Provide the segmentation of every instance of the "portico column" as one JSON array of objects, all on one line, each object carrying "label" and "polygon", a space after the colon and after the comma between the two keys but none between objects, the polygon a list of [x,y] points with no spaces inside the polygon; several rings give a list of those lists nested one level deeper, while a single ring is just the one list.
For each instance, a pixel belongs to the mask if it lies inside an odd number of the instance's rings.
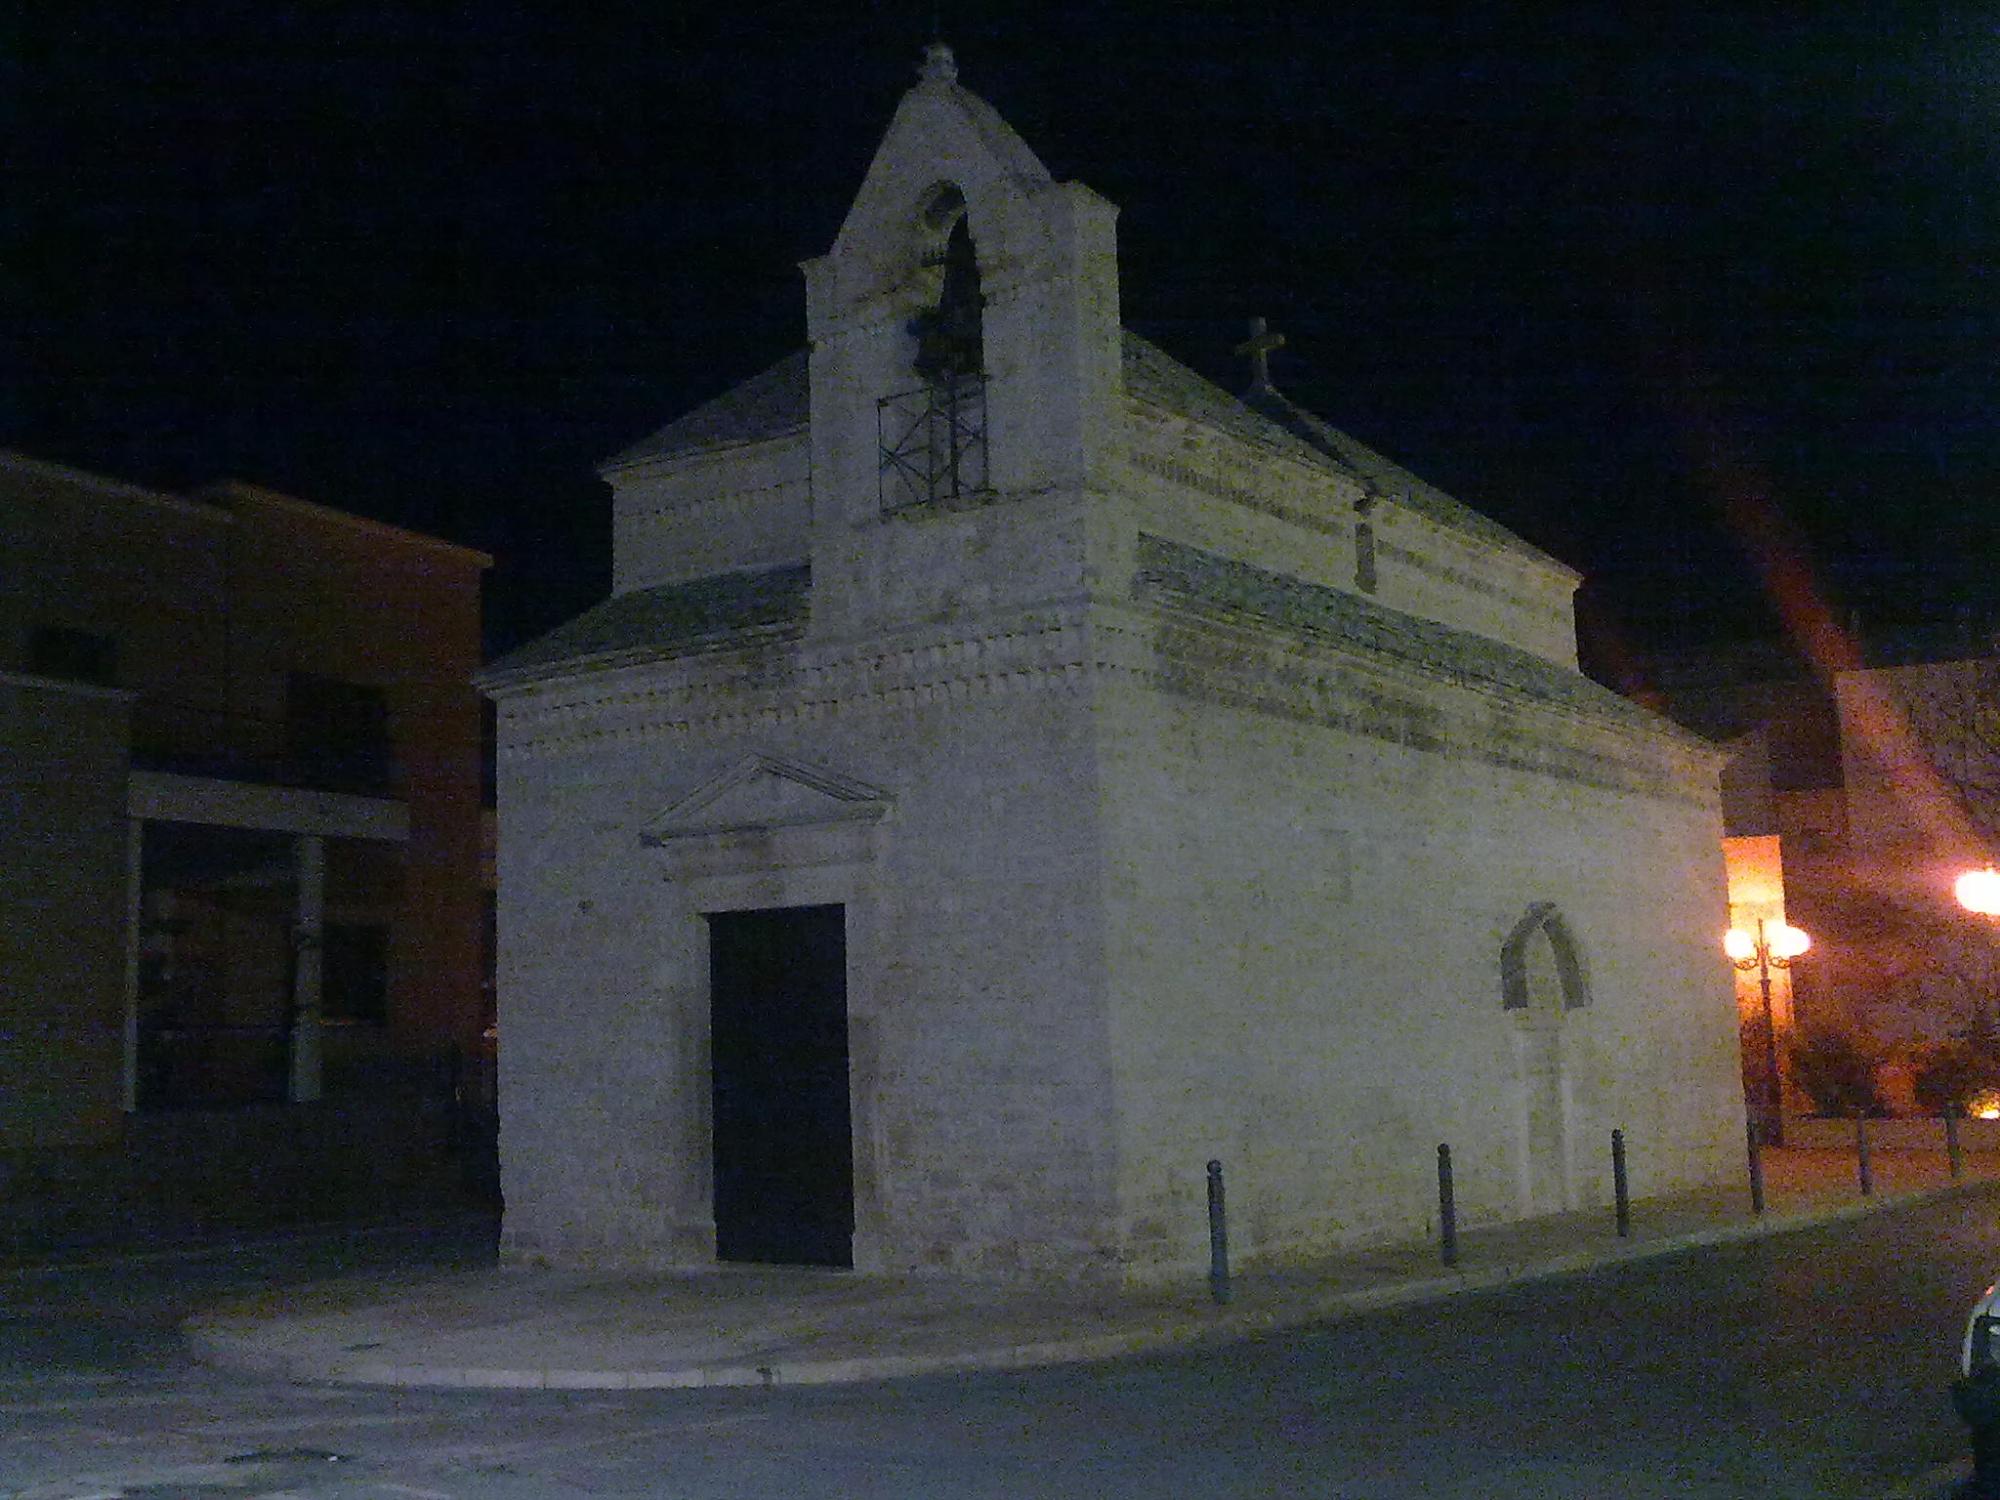
[{"label": "portico column", "polygon": [[310,1102],[321,1097],[321,1020],[322,946],[324,906],[324,838],[317,835],[302,835],[296,839],[297,891],[294,986],[288,1098],[293,1102]]}]

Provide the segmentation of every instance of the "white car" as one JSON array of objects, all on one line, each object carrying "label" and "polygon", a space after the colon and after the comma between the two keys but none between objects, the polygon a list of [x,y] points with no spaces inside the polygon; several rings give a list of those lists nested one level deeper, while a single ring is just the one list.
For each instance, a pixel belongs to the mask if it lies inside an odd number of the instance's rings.
[{"label": "white car", "polygon": [[1975,1351],[1982,1349],[1989,1361],[2000,1363],[2000,1282],[1988,1287],[1974,1306],[1969,1317],[1961,1351],[1961,1373],[1969,1376],[1973,1370]]}]

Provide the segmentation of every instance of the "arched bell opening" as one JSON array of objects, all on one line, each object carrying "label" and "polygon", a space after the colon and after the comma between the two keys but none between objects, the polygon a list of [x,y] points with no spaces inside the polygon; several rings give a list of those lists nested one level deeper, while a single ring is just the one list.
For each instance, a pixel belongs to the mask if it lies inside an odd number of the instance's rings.
[{"label": "arched bell opening", "polygon": [[917,216],[911,298],[917,310],[907,323],[909,365],[919,383],[878,402],[881,507],[885,515],[984,499],[987,494],[987,442],[984,311],[978,256],[965,197],[956,185],[946,182],[930,189]]},{"label": "arched bell opening", "polygon": [[930,384],[946,384],[980,377],[984,367],[983,296],[977,252],[964,196],[954,184],[944,183],[932,190],[919,217],[920,261],[919,294],[925,304],[908,325],[914,344],[911,366]]}]

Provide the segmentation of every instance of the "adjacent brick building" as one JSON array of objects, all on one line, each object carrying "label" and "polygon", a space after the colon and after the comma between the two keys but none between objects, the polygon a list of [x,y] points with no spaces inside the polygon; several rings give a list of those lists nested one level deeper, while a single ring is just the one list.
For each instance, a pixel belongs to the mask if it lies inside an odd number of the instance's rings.
[{"label": "adjacent brick building", "polygon": [[484,1044],[481,709],[469,680],[478,663],[483,554],[247,485],[225,485],[183,498],[12,455],[0,455],[0,1027],[0,1139],[18,1178],[50,1150],[111,1151],[173,1129],[166,1117],[225,1109],[255,1115],[375,1087],[394,1060],[449,1053],[473,1057]]}]

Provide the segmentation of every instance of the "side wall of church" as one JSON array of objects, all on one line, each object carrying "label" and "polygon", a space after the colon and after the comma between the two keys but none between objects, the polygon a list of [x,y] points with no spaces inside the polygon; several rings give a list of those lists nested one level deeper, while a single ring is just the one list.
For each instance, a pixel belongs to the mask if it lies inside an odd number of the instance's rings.
[{"label": "side wall of church", "polygon": [[[1104,701],[1102,735],[1107,814],[1108,938],[1125,1252],[1137,1275],[1205,1257],[1204,1162],[1225,1163],[1232,1243],[1244,1257],[1275,1257],[1435,1232],[1435,1146],[1453,1146],[1461,1219],[1472,1224],[1609,1201],[1609,1131],[1625,1130],[1637,1195],[1723,1178],[1739,1165],[1742,1113],[1731,986],[1715,947],[1723,909],[1718,816],[1691,772],[1671,800],[1505,767],[1482,755],[1477,722],[1436,685],[1373,680],[1376,694],[1428,699],[1451,716],[1441,746],[1315,722],[1311,710],[1267,711],[1214,701],[1252,689],[1243,663],[1157,685],[1175,626],[1131,625],[1148,646]],[[1530,1012],[1504,1009],[1502,948],[1531,905],[1552,902],[1587,968],[1589,1004],[1568,1010],[1550,985]]]},{"label": "side wall of church", "polygon": [[[547,689],[503,704],[500,1002],[506,1250],[568,1263],[697,1263],[712,1257],[706,911],[840,902],[846,906],[858,1265],[864,1269],[1073,1270],[1111,1260],[1114,1218],[1098,889],[1102,871],[1088,707],[1068,631],[1047,620],[1011,641],[942,639],[858,658],[671,665]],[[882,789],[884,810],[872,826],[840,825],[829,840],[807,825],[719,838],[640,839],[664,809],[752,754],[805,763]]]}]

